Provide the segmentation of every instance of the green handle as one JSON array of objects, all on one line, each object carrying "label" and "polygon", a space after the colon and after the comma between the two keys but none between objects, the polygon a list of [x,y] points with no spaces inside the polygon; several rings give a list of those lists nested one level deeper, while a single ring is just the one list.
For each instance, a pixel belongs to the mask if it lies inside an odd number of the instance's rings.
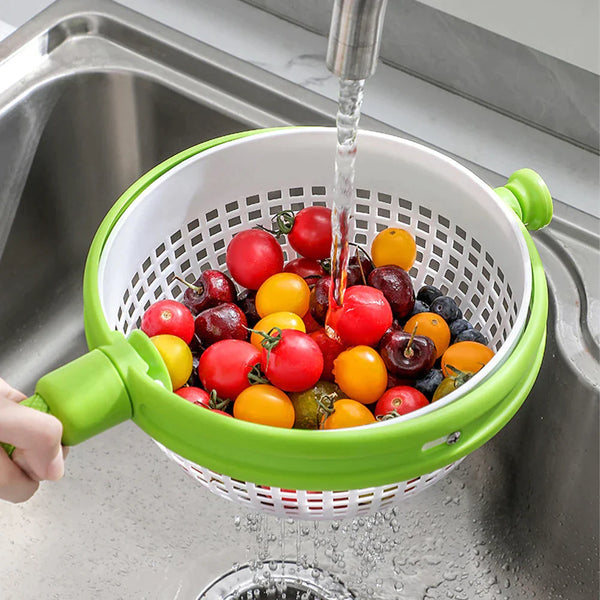
[{"label": "green handle", "polygon": [[[24,405],[52,414],[61,421],[63,428],[62,444],[69,446],[75,445],[133,417],[133,410],[128,388],[128,382],[133,372],[141,373],[159,381],[166,389],[171,390],[170,378],[159,353],[143,332],[135,330],[127,341],[121,333],[114,332],[110,343],[96,349],[42,377],[37,383],[35,395],[23,401]],[[15,448],[6,444],[1,444],[10,456]]]},{"label": "green handle", "polygon": [[[20,402],[20,405],[29,407],[44,413],[50,413],[50,409],[44,400],[39,395],[35,394],[34,395]],[[4,443],[0,441],[0,446],[5,450],[9,457],[11,457],[15,447],[9,444]]]}]

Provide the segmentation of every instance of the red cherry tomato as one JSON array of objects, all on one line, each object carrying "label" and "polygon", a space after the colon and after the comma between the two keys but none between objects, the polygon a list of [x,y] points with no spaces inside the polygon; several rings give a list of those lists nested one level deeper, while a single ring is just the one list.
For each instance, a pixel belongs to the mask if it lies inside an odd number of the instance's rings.
[{"label": "red cherry tomato", "polygon": [[328,316],[327,325],[331,327],[339,337],[341,342],[349,346],[362,345],[375,346],[388,328],[392,325],[393,317],[391,307],[381,291],[372,287],[361,285],[356,285],[346,289],[342,306],[334,306],[334,302],[330,298],[330,311]]},{"label": "red cherry tomato", "polygon": [[323,356],[317,343],[308,335],[300,331],[287,329],[273,335],[273,346],[270,351],[263,347],[261,357],[261,370],[273,385],[281,390],[288,392],[296,392],[305,390],[312,387],[319,379],[323,370]]},{"label": "red cherry tomato", "polygon": [[294,217],[294,222],[291,230],[288,235],[288,240],[293,249],[303,257],[315,260],[322,260],[328,258],[330,255],[332,240],[331,217],[331,209],[326,207],[310,206],[299,211]]},{"label": "red cherry tomato", "polygon": [[324,364],[321,379],[334,382],[333,367],[334,361],[340,353],[344,350],[344,346],[336,340],[328,336],[323,327],[313,332],[309,336],[317,343],[323,355]]},{"label": "red cherry tomato", "polygon": [[267,232],[257,229],[249,229],[239,233],[232,239],[227,248],[226,257],[226,263],[232,278],[240,285],[251,290],[257,290],[263,282],[271,276],[282,271],[284,259],[281,247],[274,236]]},{"label": "red cherry tomato", "polygon": [[253,366],[260,363],[261,352],[251,344],[242,340],[227,339],[213,344],[201,355],[198,365],[198,375],[205,389],[210,390],[214,389],[220,398],[234,400],[245,388],[249,386],[248,375]]},{"label": "red cherry tomato", "polygon": [[190,343],[194,334],[194,318],[190,310],[182,304],[173,300],[161,300],[151,305],[142,316],[140,329],[150,337],[165,334],[173,335],[180,338],[188,344]]},{"label": "red cherry tomato", "polygon": [[377,402],[374,412],[375,417],[379,417],[390,414],[397,413],[397,415],[403,415],[423,407],[429,405],[429,402],[423,394],[415,388],[410,386],[399,386],[388,389]]},{"label": "red cherry tomato", "polygon": [[212,412],[228,417],[232,418],[234,417],[230,414],[224,411],[217,409],[212,409]]},{"label": "red cherry tomato", "polygon": [[317,280],[326,275],[326,273],[322,266],[318,261],[302,257],[299,257],[288,262],[284,267],[284,272],[292,273],[296,274],[305,279],[309,287],[315,284]]},{"label": "red cherry tomato", "polygon": [[187,386],[175,390],[175,394],[176,394],[192,403],[196,405],[205,407],[210,409],[210,395],[206,391],[201,388],[193,386]]},{"label": "red cherry tomato", "polygon": [[204,390],[201,388],[193,386],[186,386],[175,391],[176,394],[194,404],[210,410],[228,416],[232,416],[221,409],[226,407],[229,403],[228,399],[224,401],[218,398],[214,398]]}]

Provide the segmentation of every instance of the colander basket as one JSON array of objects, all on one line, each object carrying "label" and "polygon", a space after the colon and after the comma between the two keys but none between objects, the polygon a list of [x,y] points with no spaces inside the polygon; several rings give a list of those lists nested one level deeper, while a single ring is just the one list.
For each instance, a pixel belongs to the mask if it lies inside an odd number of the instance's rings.
[{"label": "colander basket", "polygon": [[[391,136],[360,131],[356,167],[353,242],[368,247],[376,234],[389,226],[403,226],[415,236],[418,253],[411,274],[415,288],[431,283],[456,300],[467,319],[487,336],[497,355],[481,372],[450,396],[398,419],[346,430],[318,431],[289,430],[252,424],[200,409],[171,392],[167,374],[153,346],[138,329],[143,311],[160,298],[181,298],[184,290],[176,276],[192,281],[208,268],[224,269],[227,244],[238,231],[267,224],[277,211],[332,204],[336,134],[332,128],[287,128],[238,134],[207,142],[176,155],[149,172],[124,193],[101,224],[90,250],[84,278],[85,330],[91,353],[81,358],[81,381],[99,380],[97,393],[86,392],[87,402],[59,400],[61,381],[73,381],[70,365],[41,379],[35,392],[64,423],[66,443],[76,443],[129,417],[157,441],[159,447],[196,480],[220,496],[271,514],[306,519],[340,518],[380,510],[435,483],[463,458],[497,433],[518,410],[535,381],[543,355],[547,309],[547,290],[542,264],[523,221],[533,228],[546,224],[551,216],[551,199],[542,181],[533,171],[520,171],[498,193],[457,162],[423,146]],[[283,253],[288,261],[297,255],[282,239]]]}]

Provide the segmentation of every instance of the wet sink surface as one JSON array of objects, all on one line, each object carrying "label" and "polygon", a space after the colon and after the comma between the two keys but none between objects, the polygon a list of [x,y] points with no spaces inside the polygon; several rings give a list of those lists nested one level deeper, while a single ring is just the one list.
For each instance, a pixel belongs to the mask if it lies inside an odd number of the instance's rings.
[{"label": "wet sink surface", "polygon": [[[543,598],[587,599],[598,596],[598,334],[592,316],[598,310],[597,281],[598,247],[597,224],[558,206],[556,223],[535,237],[551,283],[551,308],[548,347],[538,382],[521,411],[499,435],[471,456],[446,480],[423,494],[409,500],[381,522],[308,525],[257,519],[197,487],[167,460],[148,437],[128,422],[72,450],[65,479],[56,485],[45,485],[30,502],[20,506],[0,505],[1,528],[0,598],[13,600],[47,596],[54,598],[192,598],[221,573],[264,552],[275,558],[315,560],[352,585],[360,598],[505,598],[512,600]],[[247,128],[291,123],[316,124],[332,123],[333,104],[112,5],[101,3],[100,14],[69,16],[58,9],[43,16],[22,35],[34,37],[48,28],[49,58],[35,64],[31,77],[0,93],[0,175],[5,184],[0,194],[0,248],[6,245],[0,263],[0,374],[29,394],[40,375],[86,351],[83,332],[81,281],[88,245],[102,217],[127,186],[160,161],[200,141]],[[492,186],[501,183],[497,175],[473,166]],[[275,542],[258,543],[259,533],[272,532]],[[385,128],[366,118],[364,127]],[[369,573],[359,582],[361,567]]]}]

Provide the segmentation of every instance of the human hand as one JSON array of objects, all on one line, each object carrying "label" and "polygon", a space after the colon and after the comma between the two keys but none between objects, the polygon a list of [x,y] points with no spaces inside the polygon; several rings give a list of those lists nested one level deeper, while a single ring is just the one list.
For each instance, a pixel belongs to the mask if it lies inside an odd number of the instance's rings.
[{"label": "human hand", "polygon": [[29,499],[37,490],[41,480],[58,480],[64,475],[64,460],[68,449],[61,447],[62,425],[59,420],[50,415],[19,404],[25,397],[22,393],[14,389],[0,377],[0,440],[16,447],[11,458],[0,446],[0,499],[16,502],[22,502]]}]

